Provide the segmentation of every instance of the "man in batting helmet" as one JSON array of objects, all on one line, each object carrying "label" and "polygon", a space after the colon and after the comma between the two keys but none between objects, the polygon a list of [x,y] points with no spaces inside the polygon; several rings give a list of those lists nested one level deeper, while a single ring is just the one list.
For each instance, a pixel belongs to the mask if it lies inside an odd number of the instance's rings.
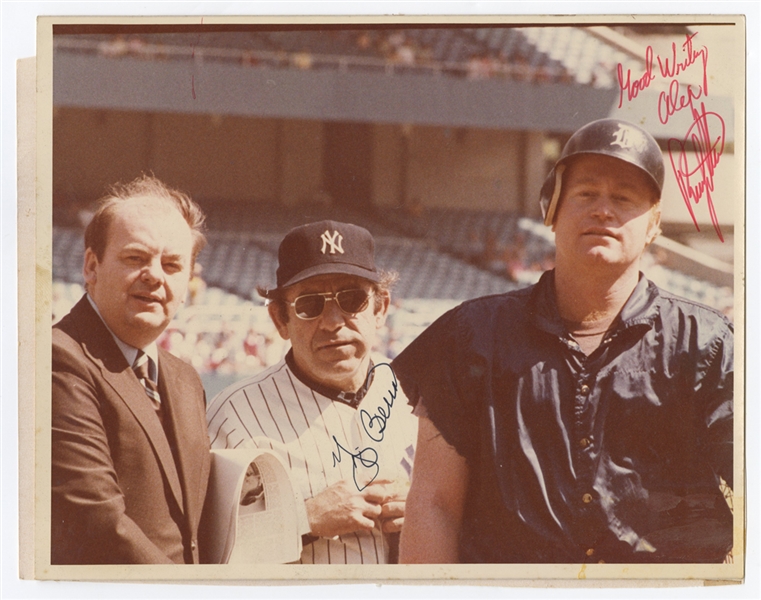
[{"label": "man in batting helmet", "polygon": [[408,498],[401,548],[401,562],[568,563],[721,562],[733,546],[732,515],[720,491],[720,478],[733,485],[733,326],[720,313],[660,290],[639,271],[641,256],[659,232],[664,166],[658,143],[642,128],[618,119],[606,119],[585,125],[571,137],[540,192],[545,222],[556,234],[556,269],[544,273],[537,285],[514,292],[468,301],[438,319],[391,364],[420,419],[414,478]]}]

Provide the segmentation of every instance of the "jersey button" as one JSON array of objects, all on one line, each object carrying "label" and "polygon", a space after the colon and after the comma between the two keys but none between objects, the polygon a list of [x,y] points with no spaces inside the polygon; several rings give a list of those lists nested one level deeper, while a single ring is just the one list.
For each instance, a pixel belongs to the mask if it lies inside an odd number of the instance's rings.
[{"label": "jersey button", "polygon": [[586,556],[590,557],[594,555],[594,549],[592,548],[590,548],[586,550]]},{"label": "jersey button", "polygon": [[584,384],[583,384],[580,389],[581,393],[585,395],[589,393],[590,389],[588,385]]},{"label": "jersey button", "polygon": [[593,496],[589,493],[585,493],[582,497],[582,499],[583,503],[588,504],[592,502],[593,500]]},{"label": "jersey button", "polygon": [[585,437],[579,440],[579,446],[582,448],[586,448],[591,444],[591,440],[590,439]]}]

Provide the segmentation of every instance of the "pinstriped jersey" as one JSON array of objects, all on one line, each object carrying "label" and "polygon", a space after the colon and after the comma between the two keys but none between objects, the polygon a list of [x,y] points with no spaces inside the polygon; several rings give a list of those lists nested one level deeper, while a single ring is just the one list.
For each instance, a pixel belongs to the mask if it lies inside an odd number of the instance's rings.
[{"label": "pinstriped jersey", "polygon": [[[313,497],[334,483],[346,480],[362,489],[373,480],[390,480],[401,489],[409,486],[417,429],[417,423],[389,365],[380,362],[373,367],[373,380],[358,408],[326,397],[297,378],[284,359],[271,368],[225,389],[212,401],[207,410],[210,436],[213,448],[238,448],[251,447],[276,451],[289,468],[294,484],[305,499]],[[321,538],[304,546],[300,562],[327,564],[368,564],[387,563],[388,546],[384,536],[377,527],[370,532],[360,531],[332,538]]]}]

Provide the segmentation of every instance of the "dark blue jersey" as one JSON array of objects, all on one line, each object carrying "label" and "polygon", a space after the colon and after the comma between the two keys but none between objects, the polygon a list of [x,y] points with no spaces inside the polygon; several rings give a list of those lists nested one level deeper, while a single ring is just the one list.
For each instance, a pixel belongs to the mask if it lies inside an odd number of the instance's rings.
[{"label": "dark blue jersey", "polygon": [[393,362],[393,368],[410,402],[419,403],[446,440],[468,461],[470,479],[460,539],[460,557],[463,562],[506,563],[661,562],[721,562],[732,546],[732,515],[719,489],[720,477],[732,486],[733,448],[733,325],[717,311],[662,291],[642,276],[631,296],[595,351],[585,356],[560,319],[555,301],[554,274],[548,271],[535,286],[507,294],[476,299],[460,305],[437,320]]}]

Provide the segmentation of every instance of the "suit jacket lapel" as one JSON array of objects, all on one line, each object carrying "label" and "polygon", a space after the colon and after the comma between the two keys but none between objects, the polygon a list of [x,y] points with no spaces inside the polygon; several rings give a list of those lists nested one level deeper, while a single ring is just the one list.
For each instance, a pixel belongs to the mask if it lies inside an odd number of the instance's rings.
[{"label": "suit jacket lapel", "polygon": [[100,318],[91,307],[87,298],[83,298],[73,310],[82,311],[82,338],[84,351],[99,368],[104,379],[127,406],[143,429],[157,456],[180,510],[185,511],[182,499],[182,490],[175,460],[166,434],[142,385]]},{"label": "suit jacket lapel", "polygon": [[200,407],[194,405],[198,391],[183,378],[180,371],[172,367],[171,360],[165,357],[165,352],[160,350],[159,359],[159,390],[165,409],[165,425],[169,420],[174,434],[178,467],[186,504],[187,515],[199,515],[202,509],[205,496],[205,490],[203,485],[204,475],[205,456],[209,454],[209,443],[207,435],[199,436],[198,432],[205,432],[205,423],[200,420],[206,417]]}]

